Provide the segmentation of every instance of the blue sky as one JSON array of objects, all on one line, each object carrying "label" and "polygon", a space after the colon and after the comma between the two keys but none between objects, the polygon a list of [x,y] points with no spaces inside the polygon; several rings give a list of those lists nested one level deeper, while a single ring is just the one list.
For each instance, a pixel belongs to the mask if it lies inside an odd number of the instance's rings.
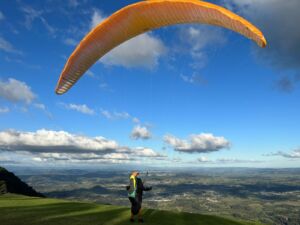
[{"label": "blue sky", "polygon": [[[262,29],[270,44],[266,49],[260,49],[248,39],[225,29],[201,25],[180,25],[159,29],[140,36],[115,49],[94,65],[69,92],[61,96],[54,94],[55,86],[65,62],[76,46],[90,29],[115,11],[135,1],[80,1],[75,0],[65,1],[46,0],[42,1],[0,1],[0,164],[37,165],[67,165],[90,164],[94,165],[111,164],[120,165],[133,163],[162,166],[191,166],[298,167],[300,162],[300,109],[299,42],[300,32],[292,22],[300,19],[296,9],[300,6],[298,0],[292,0],[286,5],[278,0],[267,0],[263,3],[257,0],[235,0],[213,1],[242,15]],[[284,28],[279,30],[275,23]]]}]

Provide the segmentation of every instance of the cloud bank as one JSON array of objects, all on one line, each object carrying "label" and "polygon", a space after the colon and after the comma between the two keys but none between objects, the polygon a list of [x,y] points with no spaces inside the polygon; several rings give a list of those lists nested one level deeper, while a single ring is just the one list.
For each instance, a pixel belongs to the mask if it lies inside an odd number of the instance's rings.
[{"label": "cloud bank", "polygon": [[227,164],[244,164],[259,163],[263,163],[264,161],[248,159],[244,159],[230,158],[222,158],[214,160],[209,160],[209,159],[205,157],[201,157],[197,159],[199,163],[212,164],[220,164],[218,165]]},{"label": "cloud bank", "polygon": [[42,162],[49,161],[59,161],[82,162],[86,161],[105,162],[111,163],[122,160],[131,160],[133,159],[138,161],[147,159],[158,160],[166,158],[166,156],[159,153],[150,148],[142,147],[134,147],[120,146],[116,141],[107,139],[101,136],[95,137],[89,137],[81,135],[72,134],[65,131],[57,131],[41,129],[34,132],[13,131],[13,130],[4,131],[0,132],[0,151],[19,153],[26,153],[32,155],[33,160]]},{"label": "cloud bank", "polygon": [[273,153],[268,154],[265,156],[280,156],[285,158],[294,159],[300,159],[300,149],[297,149],[293,150],[294,151],[288,153],[286,152],[280,151]]}]

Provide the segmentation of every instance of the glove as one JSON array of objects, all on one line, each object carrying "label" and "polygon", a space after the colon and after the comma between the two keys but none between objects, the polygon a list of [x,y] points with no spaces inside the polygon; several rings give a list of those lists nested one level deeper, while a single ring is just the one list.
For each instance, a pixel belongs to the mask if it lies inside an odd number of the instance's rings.
[{"label": "glove", "polygon": [[127,192],[130,188],[130,186],[126,186],[126,187]]},{"label": "glove", "polygon": [[150,186],[149,189],[149,191],[152,190],[152,186]]}]

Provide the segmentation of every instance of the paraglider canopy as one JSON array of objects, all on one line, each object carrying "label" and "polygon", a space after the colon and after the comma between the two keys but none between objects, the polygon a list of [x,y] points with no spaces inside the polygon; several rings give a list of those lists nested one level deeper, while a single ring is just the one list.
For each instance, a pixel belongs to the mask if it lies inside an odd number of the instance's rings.
[{"label": "paraglider canopy", "polygon": [[111,50],[122,43],[142,33],[165,26],[177,24],[194,23],[206,24],[224,27],[240,34],[256,42],[261,47],[265,47],[267,43],[261,31],[249,22],[243,18],[224,8],[214,4],[196,0],[148,0],[129,5],[116,12],[109,17],[89,32],[81,41],[69,58],[60,76],[56,89],[56,94],[62,94],[69,90],[77,81],[94,63]]}]

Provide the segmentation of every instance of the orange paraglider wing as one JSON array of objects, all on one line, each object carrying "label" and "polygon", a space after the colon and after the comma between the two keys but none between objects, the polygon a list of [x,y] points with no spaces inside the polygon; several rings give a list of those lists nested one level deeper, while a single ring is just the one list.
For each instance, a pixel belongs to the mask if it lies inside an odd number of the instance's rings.
[{"label": "orange paraglider wing", "polygon": [[254,41],[261,47],[266,47],[266,41],[261,31],[245,19],[224,8],[211,3],[195,0],[148,0],[129,5],[116,12],[106,19],[87,34],[76,48],[69,58],[60,76],[56,89],[56,94],[62,94],[69,90],[77,81],[94,63],[111,50],[122,43],[138,35],[151,30],[165,26],[177,24],[192,23],[199,23],[220,26],[237,32]]}]

